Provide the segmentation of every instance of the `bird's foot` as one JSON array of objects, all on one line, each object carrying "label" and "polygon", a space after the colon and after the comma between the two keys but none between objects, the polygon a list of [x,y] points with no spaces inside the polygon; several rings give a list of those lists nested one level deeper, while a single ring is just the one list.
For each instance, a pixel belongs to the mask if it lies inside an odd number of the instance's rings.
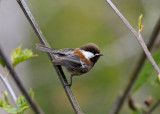
[{"label": "bird's foot", "polygon": [[70,83],[64,85],[67,86],[71,87],[72,84]]}]

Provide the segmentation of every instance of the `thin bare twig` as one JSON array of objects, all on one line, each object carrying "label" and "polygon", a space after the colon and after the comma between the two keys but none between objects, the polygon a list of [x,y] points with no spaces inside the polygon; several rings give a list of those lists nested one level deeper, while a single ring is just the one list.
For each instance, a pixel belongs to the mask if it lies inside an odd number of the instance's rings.
[{"label": "thin bare twig", "polygon": [[[54,58],[53,54],[49,53],[47,53],[57,73],[58,76],[65,91],[72,106],[72,107],[76,114],[82,114],[80,107],[72,92],[70,87],[66,86],[65,86],[68,82],[64,73],[61,67],[62,66],[57,66],[53,64],[53,62],[52,62]],[[49,44],[43,35],[38,25],[33,16],[24,0],[17,0],[18,3],[23,11],[29,22],[34,30],[40,41],[40,42],[48,47],[50,47]]]},{"label": "thin bare twig", "polygon": [[7,77],[6,77],[1,74],[0,73],[0,78],[8,90],[14,102],[16,103],[17,98],[12,88],[7,79]]},{"label": "thin bare twig", "polygon": [[140,33],[141,32],[137,33],[134,29],[124,17],[114,5],[110,0],[106,0],[109,4],[115,11],[120,17],[126,25],[133,33],[134,34],[141,45],[145,53],[142,53],[142,54],[139,60],[138,59],[138,63],[137,65],[134,69],[131,75],[131,77],[127,85],[122,94],[123,95],[118,96],[118,97],[111,110],[110,109],[110,114],[118,114],[124,102],[133,86],[137,78],[140,71],[143,66],[146,59],[146,54],[147,56],[157,73],[160,74],[160,71],[157,65],[151,55],[149,51],[147,50],[149,49],[150,51],[153,46],[160,28],[160,19],[159,19],[157,24],[156,24],[155,28],[152,33],[150,40],[148,44],[148,49],[147,48],[147,47],[144,42]]},{"label": "thin bare twig", "polygon": [[42,113],[38,107],[35,103],[31,98],[27,92],[25,88],[19,78],[17,74],[10,64],[9,61],[5,55],[1,48],[0,49],[0,55],[5,64],[11,75],[18,87],[22,93],[26,98],[31,107],[34,111],[36,114],[42,114]]},{"label": "thin bare twig", "polygon": [[141,32],[136,32],[136,31],[125,18],[121,13],[110,0],[106,0],[108,3],[113,9],[122,20],[125,24],[132,32],[135,36],[139,42],[143,50],[151,63],[157,73],[160,74],[160,70],[156,63],[155,62],[148,49],[140,33]]}]

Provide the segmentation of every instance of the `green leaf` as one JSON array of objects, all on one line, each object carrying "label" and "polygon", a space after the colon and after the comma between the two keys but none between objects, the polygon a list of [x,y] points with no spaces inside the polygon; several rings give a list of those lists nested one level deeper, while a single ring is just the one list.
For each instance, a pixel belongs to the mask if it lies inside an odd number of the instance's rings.
[{"label": "green leaf", "polygon": [[16,103],[19,108],[18,109],[19,114],[20,113],[24,113],[25,110],[29,108],[28,102],[27,101],[25,97],[21,95],[17,98],[17,99]]},{"label": "green leaf", "polygon": [[[25,97],[21,95],[17,98],[16,103],[16,104],[18,107],[19,108],[14,107],[11,105],[10,104],[8,100],[8,93],[5,91],[1,93],[5,94],[4,95],[4,98],[6,103],[5,104],[0,96],[0,107],[1,107],[9,113],[12,114],[24,114],[25,110],[29,108],[30,107]],[[34,94],[35,93],[31,90],[33,89],[30,89],[29,92],[32,98],[33,98]]]},{"label": "green leaf", "polygon": [[136,110],[132,110],[131,108],[130,112],[131,110],[131,114],[143,114],[143,110],[144,111],[141,105],[139,104],[135,104]]},{"label": "green leaf", "polygon": [[139,29],[141,25],[141,22],[143,15],[142,14],[139,16],[138,23]]},{"label": "green leaf", "polygon": [[143,114],[140,110],[136,111],[131,110],[131,114]]},{"label": "green leaf", "polygon": [[18,112],[17,108],[14,107],[10,105],[6,104],[4,104],[3,107],[3,109],[7,111],[8,113],[13,114],[17,114]]},{"label": "green leaf", "polygon": [[141,14],[139,17],[138,21],[139,31],[143,31],[142,30],[144,27],[145,26],[141,24],[143,15]]},{"label": "green leaf", "polygon": [[26,111],[29,107],[30,106],[24,106],[17,109],[17,111],[18,113],[23,114],[25,110]]},{"label": "green leaf", "polygon": [[[2,92],[4,95],[4,99],[6,103],[5,104],[0,96],[0,107],[1,107],[9,113],[12,114],[24,114],[24,111],[30,107],[25,97],[21,95],[17,98],[16,103],[16,104],[18,107],[19,108],[14,107],[11,105],[10,104],[8,100],[8,93],[6,91]],[[32,93],[33,96],[33,91],[30,90]]]},{"label": "green leaf", "polygon": [[8,95],[7,91],[3,91],[2,94],[3,92],[5,103],[6,101],[6,104],[10,105],[10,104],[8,100]]},{"label": "green leaf", "polygon": [[20,46],[12,51],[11,56],[12,66],[14,67],[19,63],[23,61],[32,57],[38,56],[35,54],[33,54],[32,50],[27,50],[29,49],[22,50],[22,46],[20,44]]},{"label": "green leaf", "polygon": [[30,88],[29,92],[29,96],[30,95],[33,100],[34,98],[34,93],[32,89],[33,88]]},{"label": "green leaf", "polygon": [[1,97],[0,98],[0,107],[4,106],[3,105],[3,101]]},{"label": "green leaf", "polygon": [[144,114],[142,112],[138,111],[131,111],[131,114]]},{"label": "green leaf", "polygon": [[[149,60],[147,60],[145,64],[144,65],[144,66],[141,71],[136,82],[132,92],[135,92],[137,90],[146,83],[149,78],[155,70],[154,69]],[[157,51],[157,52],[153,54],[153,57],[156,63],[159,64],[160,62],[160,51]]]},{"label": "green leaf", "polygon": [[157,87],[160,86],[160,83],[158,79],[156,78],[158,77],[153,77],[151,82],[151,86],[152,85]]},{"label": "green leaf", "polygon": [[3,104],[3,109],[7,111],[8,113],[13,114],[23,114],[25,110],[29,108],[29,106],[23,106],[16,108],[12,106],[7,104]]},{"label": "green leaf", "polygon": [[1,67],[5,67],[5,64],[1,57],[0,58],[0,64],[3,66]]},{"label": "green leaf", "polygon": [[27,106],[27,101],[25,97],[21,95],[17,98],[16,103],[18,107],[22,107]]}]

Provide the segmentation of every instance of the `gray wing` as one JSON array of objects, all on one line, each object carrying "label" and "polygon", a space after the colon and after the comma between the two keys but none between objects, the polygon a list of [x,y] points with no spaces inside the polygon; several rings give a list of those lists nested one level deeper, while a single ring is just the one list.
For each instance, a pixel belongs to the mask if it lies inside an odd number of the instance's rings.
[{"label": "gray wing", "polygon": [[81,62],[78,56],[76,55],[72,56],[70,56],[60,57],[54,60],[53,61],[54,64],[57,65],[61,65],[67,68],[72,68],[72,69],[80,72],[85,73],[89,71],[91,67],[88,67],[85,63]]},{"label": "gray wing", "polygon": [[76,74],[73,73],[72,75],[79,75],[80,72],[80,74],[83,73],[87,73],[92,67],[91,66],[87,66],[83,61],[82,63],[77,55],[73,55],[75,56],[67,56],[63,57],[63,56],[58,58],[54,60],[53,61],[54,64],[57,65],[61,65],[65,67],[70,69],[70,68],[74,70],[75,72],[79,72],[77,73],[79,74],[75,73]]},{"label": "gray wing", "polygon": [[61,65],[68,68],[78,69],[82,66],[82,62],[81,64],[79,57],[77,55],[71,56],[72,55],[68,56],[62,57],[64,56],[60,57],[56,58],[58,59],[53,60],[53,63],[56,65]]},{"label": "gray wing", "polygon": [[54,49],[44,46],[46,45],[36,44],[36,49],[47,52],[60,55],[63,56],[67,55],[72,54],[75,52],[74,49],[70,48],[60,49]]}]

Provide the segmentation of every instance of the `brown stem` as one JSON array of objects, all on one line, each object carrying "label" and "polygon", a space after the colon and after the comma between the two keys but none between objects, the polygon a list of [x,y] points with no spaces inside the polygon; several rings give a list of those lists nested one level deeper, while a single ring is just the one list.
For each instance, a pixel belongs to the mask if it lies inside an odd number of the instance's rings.
[{"label": "brown stem", "polygon": [[[82,113],[79,105],[75,97],[74,96],[70,87],[64,85],[68,84],[68,82],[64,73],[61,67],[62,66],[58,66],[54,65],[52,61],[53,61],[54,57],[51,53],[47,53],[56,71],[59,78],[64,89],[71,104],[73,109],[74,110],[76,114],[80,114]],[[33,16],[24,0],[17,0],[17,1],[24,13],[29,22],[34,30],[37,36],[42,44],[48,47],[50,47],[49,44],[43,35],[38,25]]]}]

